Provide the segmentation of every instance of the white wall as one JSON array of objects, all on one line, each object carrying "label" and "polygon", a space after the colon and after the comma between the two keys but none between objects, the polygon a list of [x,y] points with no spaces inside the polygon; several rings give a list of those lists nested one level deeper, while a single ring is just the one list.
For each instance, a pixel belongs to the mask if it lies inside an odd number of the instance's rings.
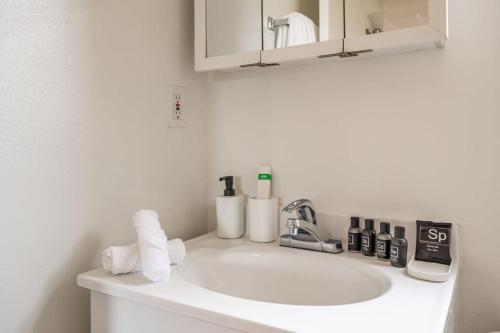
[{"label": "white wall", "polygon": [[216,177],[231,174],[242,177],[241,187],[246,194],[255,194],[257,166],[261,163],[270,162],[274,169],[275,192],[284,202],[301,197],[311,198],[322,213],[356,214],[407,221],[423,218],[460,222],[463,227],[463,267],[460,279],[460,332],[487,332],[494,329],[500,330],[500,267],[498,263],[498,236],[500,232],[500,130],[500,41],[496,33],[500,19],[500,2],[496,0],[466,1],[449,1],[451,38],[445,49],[410,53],[376,58],[351,60],[287,69],[269,69],[258,71],[214,75],[210,84],[208,124],[207,203],[210,230],[214,228],[214,197],[223,190]]},{"label": "white wall", "polygon": [[[0,331],[5,332],[68,333],[89,332],[89,292],[76,286],[76,275],[98,266],[99,253],[106,245],[132,242],[134,238],[131,216],[136,209],[147,207],[159,210],[162,223],[170,237],[189,238],[205,232],[204,153],[204,112],[205,76],[193,73],[193,1],[178,0],[122,1],[57,0],[27,1],[3,1],[0,7],[0,192],[1,231],[0,252]],[[185,106],[188,128],[184,130],[168,130],[166,125],[167,83],[186,85]]]}]

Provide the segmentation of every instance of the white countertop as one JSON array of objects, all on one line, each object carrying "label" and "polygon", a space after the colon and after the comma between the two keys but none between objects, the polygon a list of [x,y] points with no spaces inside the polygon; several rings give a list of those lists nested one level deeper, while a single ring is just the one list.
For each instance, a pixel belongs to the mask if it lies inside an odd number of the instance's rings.
[{"label": "white countertop", "polygon": [[[174,266],[171,279],[163,283],[150,283],[139,273],[116,276],[110,275],[101,269],[97,269],[78,276],[78,285],[88,289],[201,320],[243,331],[254,332],[380,332],[431,333],[444,331],[455,287],[457,274],[456,267],[447,282],[437,283],[422,281],[409,277],[404,269],[398,269],[384,263],[356,254],[345,253],[339,254],[328,254],[296,249],[285,249],[291,251],[301,251],[300,256],[323,256],[326,262],[330,256],[341,256],[384,274],[390,280],[391,286],[387,292],[381,296],[364,302],[344,305],[326,306],[305,306],[267,303],[229,296],[199,287],[184,280],[178,272],[179,268]],[[201,248],[229,248],[239,245],[278,247],[277,243],[267,244],[253,243],[246,239],[222,240],[211,233],[186,242],[188,250],[188,261],[190,251]]]}]

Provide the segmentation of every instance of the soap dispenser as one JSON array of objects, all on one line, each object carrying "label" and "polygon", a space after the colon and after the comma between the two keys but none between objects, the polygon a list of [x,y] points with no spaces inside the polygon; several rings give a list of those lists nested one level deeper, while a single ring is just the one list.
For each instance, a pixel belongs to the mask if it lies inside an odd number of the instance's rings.
[{"label": "soap dispenser", "polygon": [[216,208],[217,230],[217,237],[225,239],[232,239],[239,238],[243,235],[244,231],[243,196],[236,196],[233,186],[234,182],[234,176],[227,176],[219,179],[219,181],[224,181],[225,183],[224,196],[220,196],[216,198]]}]

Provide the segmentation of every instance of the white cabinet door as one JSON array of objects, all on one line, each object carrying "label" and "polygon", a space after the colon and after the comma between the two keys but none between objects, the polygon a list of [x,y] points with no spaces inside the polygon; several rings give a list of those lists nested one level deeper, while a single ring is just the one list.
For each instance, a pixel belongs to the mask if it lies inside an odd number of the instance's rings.
[{"label": "white cabinet door", "polygon": [[195,70],[200,71],[245,69],[249,66],[260,64],[260,60],[262,45],[262,11],[261,0],[195,0]]},{"label": "white cabinet door", "polygon": [[[343,0],[263,0],[263,49],[261,58],[262,64],[276,64],[301,63],[315,59],[339,55],[343,50],[344,25],[343,12]],[[304,25],[304,21],[314,25],[316,35],[314,40],[302,36],[303,31],[297,28],[292,24]],[[278,25],[272,24],[273,19]]]},{"label": "white cabinet door", "polygon": [[447,0],[345,0],[345,31],[344,50],[347,54],[351,53],[355,55],[357,51],[387,51],[408,50],[443,46],[448,36],[447,7]]}]

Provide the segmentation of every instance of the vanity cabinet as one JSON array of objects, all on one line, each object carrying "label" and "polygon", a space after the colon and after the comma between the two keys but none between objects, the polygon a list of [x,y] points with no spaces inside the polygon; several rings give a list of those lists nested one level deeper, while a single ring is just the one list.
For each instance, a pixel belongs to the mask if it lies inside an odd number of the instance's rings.
[{"label": "vanity cabinet", "polygon": [[315,61],[322,59],[342,59],[356,56],[416,49],[442,47],[448,36],[447,15],[447,0],[195,0],[195,70],[200,71],[208,71],[219,70],[230,71]]}]

